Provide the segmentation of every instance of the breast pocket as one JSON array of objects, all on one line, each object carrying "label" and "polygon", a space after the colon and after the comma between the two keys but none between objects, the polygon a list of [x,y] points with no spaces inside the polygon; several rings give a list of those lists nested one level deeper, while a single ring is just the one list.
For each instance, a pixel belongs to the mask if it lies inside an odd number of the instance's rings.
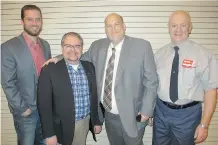
[{"label": "breast pocket", "polygon": [[184,87],[192,87],[195,83],[196,78],[195,80],[196,77],[196,68],[183,68],[182,73],[182,80]]},{"label": "breast pocket", "polygon": [[170,80],[170,74],[171,68],[166,68],[168,67],[164,68],[157,68],[158,77],[159,83],[159,89],[161,90],[165,90],[169,88]]}]

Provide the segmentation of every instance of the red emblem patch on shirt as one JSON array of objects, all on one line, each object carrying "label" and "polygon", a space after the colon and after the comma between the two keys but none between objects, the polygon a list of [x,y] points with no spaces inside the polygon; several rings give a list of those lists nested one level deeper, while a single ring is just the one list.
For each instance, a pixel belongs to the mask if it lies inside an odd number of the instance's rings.
[{"label": "red emblem patch on shirt", "polygon": [[191,68],[196,67],[194,65],[194,61],[192,60],[184,59],[182,63],[182,67],[187,68]]}]

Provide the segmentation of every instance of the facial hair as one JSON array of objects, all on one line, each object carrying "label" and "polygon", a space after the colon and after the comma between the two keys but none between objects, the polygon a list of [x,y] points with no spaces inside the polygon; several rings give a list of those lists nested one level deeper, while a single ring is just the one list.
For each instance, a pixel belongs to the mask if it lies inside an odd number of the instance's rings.
[{"label": "facial hair", "polygon": [[37,32],[33,32],[28,28],[25,26],[24,27],[24,31],[27,31],[25,32],[31,36],[38,36],[40,33],[42,29],[41,25],[40,28]]}]

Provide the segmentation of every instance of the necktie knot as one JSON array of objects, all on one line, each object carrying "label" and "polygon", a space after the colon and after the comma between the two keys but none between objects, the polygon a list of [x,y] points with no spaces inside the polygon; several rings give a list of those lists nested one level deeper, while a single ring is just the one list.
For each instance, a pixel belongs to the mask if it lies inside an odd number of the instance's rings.
[{"label": "necktie knot", "polygon": [[177,53],[179,49],[179,47],[177,46],[175,46],[174,49]]},{"label": "necktie knot", "polygon": [[116,50],[115,48],[112,48],[112,49],[113,54]]}]

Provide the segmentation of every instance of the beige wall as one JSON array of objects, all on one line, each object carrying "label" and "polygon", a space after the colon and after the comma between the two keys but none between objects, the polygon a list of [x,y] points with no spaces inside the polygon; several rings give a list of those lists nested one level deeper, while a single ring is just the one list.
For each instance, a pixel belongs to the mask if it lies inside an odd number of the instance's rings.
[{"label": "beige wall", "polygon": [[[193,22],[193,30],[190,36],[193,40],[200,44],[201,44],[214,53],[218,60],[218,1],[175,1],[162,1],[158,2],[152,1],[142,1],[138,2],[132,1],[98,1],[70,2],[72,1],[64,2],[59,2],[45,1],[32,3],[24,2],[2,2],[1,9],[1,43],[21,33],[23,28],[20,24],[20,10],[24,4],[36,4],[41,8],[44,19],[44,23],[43,30],[40,36],[45,39],[51,44],[52,54],[54,56],[61,53],[60,44],[60,40],[63,34],[70,31],[75,31],[81,34],[84,39],[86,51],[89,47],[91,42],[97,39],[105,37],[104,30],[104,26],[103,22],[106,15],[112,12],[116,12],[122,15],[127,26],[127,34],[133,36],[143,38],[151,42],[154,52],[162,46],[166,44],[170,41],[167,26],[168,18],[171,12],[175,10],[181,9],[189,11]],[[9,112],[6,99],[2,90],[1,99],[1,123],[2,127],[1,134],[1,145],[16,145],[16,135],[14,129],[11,115]],[[207,140],[203,145],[214,145],[218,144],[218,106],[212,120],[209,132],[209,136]],[[101,134],[97,136],[99,143],[94,143],[89,135],[87,145],[97,144],[96,145],[108,144],[107,138],[104,129]],[[152,133],[152,128],[147,126],[144,138],[146,145],[151,145]]]}]

